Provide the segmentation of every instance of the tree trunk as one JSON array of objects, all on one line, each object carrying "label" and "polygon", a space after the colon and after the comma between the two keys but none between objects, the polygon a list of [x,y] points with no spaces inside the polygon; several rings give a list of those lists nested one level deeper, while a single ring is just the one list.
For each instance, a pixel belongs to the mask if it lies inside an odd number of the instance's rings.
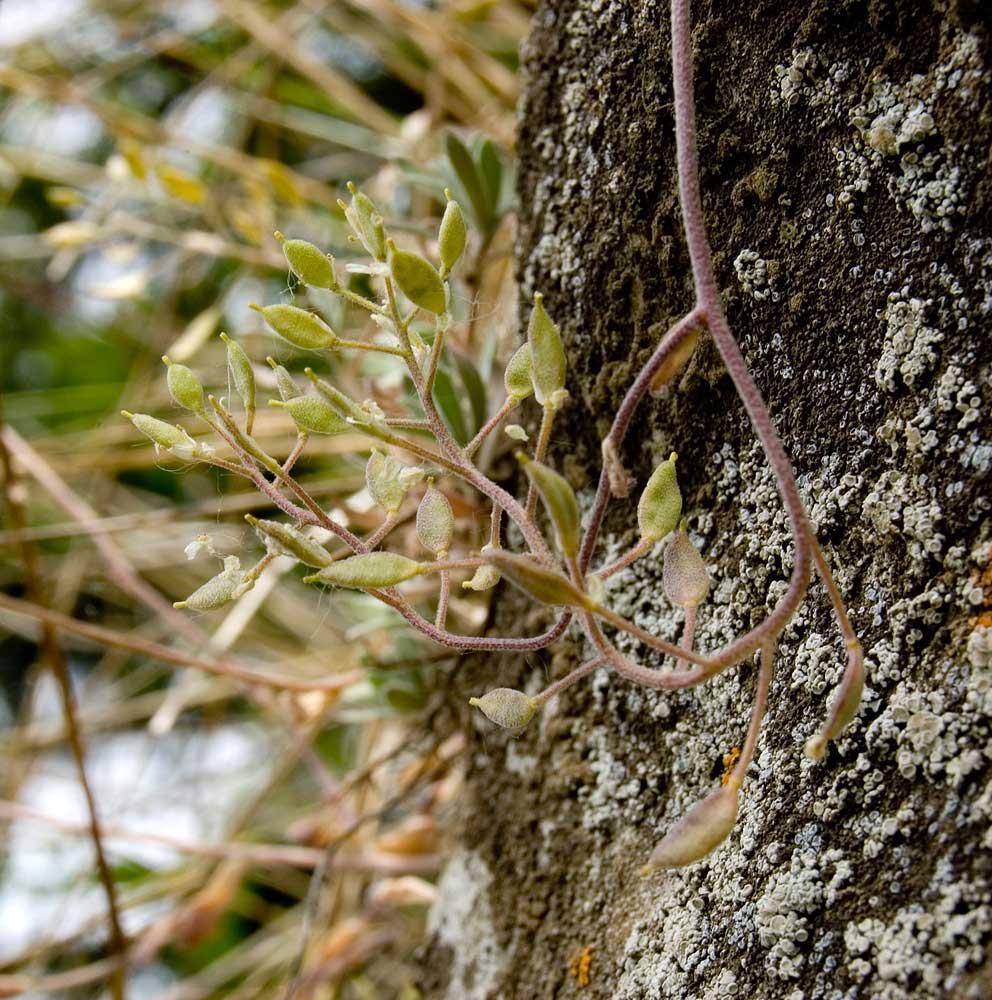
[{"label": "tree trunk", "polygon": [[[720,780],[726,755],[743,742],[757,672],[749,662],[692,691],[671,694],[642,689],[603,671],[565,693],[516,740],[474,717],[457,837],[432,918],[423,985],[428,998],[700,998],[992,998],[992,834],[992,575],[987,474],[992,464],[989,321],[992,302],[989,15],[978,2],[914,3],[909,0],[702,0],[692,4],[703,205],[731,326],[771,410],[868,657],[869,680],[860,714],[819,765],[803,757],[802,744],[819,726],[846,657],[821,586],[816,581],[780,644],[768,712],[733,834],[711,857],[687,869],[640,878],[637,872],[665,831]],[[588,503],[599,472],[599,444],[626,389],[668,325],[691,308],[692,286],[677,200],[668,5],[626,0],[545,0],[525,52],[525,93],[521,112],[519,269],[524,303],[539,289],[567,344],[571,403],[555,429],[551,458]],[[750,628],[780,596],[792,564],[792,545],[774,481],[714,347],[706,339],[666,396],[641,403],[622,455],[641,486],[655,464],[674,450],[691,533],[701,547],[714,583],[696,635],[700,650],[714,649]],[[611,580],[606,603],[662,637],[678,639],[682,619],[662,595],[659,550]],[[572,632],[548,654],[477,662],[465,693],[509,684],[534,691],[579,663],[584,644]],[[610,506],[598,558],[618,555],[636,539],[636,489]],[[492,627],[509,635],[537,630],[547,619],[501,588]],[[628,652],[653,667],[662,662],[631,645]]]}]

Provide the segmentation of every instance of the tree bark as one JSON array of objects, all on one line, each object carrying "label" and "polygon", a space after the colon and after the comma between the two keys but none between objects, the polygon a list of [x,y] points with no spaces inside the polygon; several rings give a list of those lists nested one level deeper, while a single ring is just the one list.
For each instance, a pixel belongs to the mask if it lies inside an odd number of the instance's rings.
[{"label": "tree bark", "polygon": [[[869,680],[860,714],[819,765],[803,758],[802,743],[819,727],[846,655],[818,583],[781,639],[769,708],[733,835],[714,855],[687,869],[641,878],[636,873],[666,830],[721,779],[725,756],[743,741],[757,669],[749,662],[692,691],[672,694],[641,689],[603,671],[563,695],[516,740],[474,718],[456,841],[433,915],[423,983],[426,998],[532,1000],[555,997],[827,1000],[992,997],[992,568],[987,475],[992,465],[989,318],[992,307],[992,78],[987,13],[979,3],[896,0],[704,0],[692,4],[703,205],[730,322],[792,458],[807,505],[867,653]],[[556,428],[550,457],[588,503],[599,472],[599,444],[625,391],[664,331],[694,304],[676,191],[668,5],[626,0],[545,0],[524,53],[525,91],[521,110],[518,259],[523,307],[540,290],[567,343],[571,404]],[[704,339],[686,371],[663,397],[642,403],[622,455],[639,485],[674,450],[691,533],[701,547],[714,583],[697,628],[698,649],[714,649],[752,626],[781,594],[793,560],[787,524],[770,472],[713,346]],[[660,548],[609,582],[607,603],[657,634],[677,641],[682,617],[663,597]],[[480,660],[467,676],[466,692],[512,685],[535,691],[579,663],[583,644],[571,631],[548,655]],[[636,539],[636,489],[611,505],[597,559],[617,555]],[[541,627],[543,614],[501,589],[493,613],[493,630],[513,635]],[[661,662],[631,644],[629,652],[652,666]]]}]

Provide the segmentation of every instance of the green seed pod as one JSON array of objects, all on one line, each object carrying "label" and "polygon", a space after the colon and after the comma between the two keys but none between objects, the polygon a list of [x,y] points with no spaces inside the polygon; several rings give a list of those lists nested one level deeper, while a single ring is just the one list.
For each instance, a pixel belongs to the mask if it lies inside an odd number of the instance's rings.
[{"label": "green seed pod", "polygon": [[703,858],[721,844],[730,834],[736,822],[739,800],[739,787],[732,779],[727,785],[723,785],[695,804],[690,809],[669,831],[653,851],[648,862],[641,871],[642,876],[656,871],[684,867]]},{"label": "green seed pod", "polygon": [[346,421],[336,413],[334,409],[318,396],[298,396],[289,400],[269,400],[269,406],[286,409],[301,430],[309,431],[321,434],[336,434],[351,430]]},{"label": "green seed pod", "polygon": [[276,232],[275,236],[282,244],[284,254],[290,267],[300,280],[309,286],[332,290],[336,290],[338,286],[334,266],[334,257],[326,256],[314,244],[298,239],[286,240],[280,232]]},{"label": "green seed pod", "polygon": [[333,330],[315,314],[294,306],[280,304],[266,307],[251,306],[262,314],[267,324],[281,337],[298,348],[308,350],[333,347],[338,339]]},{"label": "green seed pod", "polygon": [[447,204],[440,224],[438,242],[439,255],[445,271],[449,271],[453,268],[464,251],[466,244],[466,226],[461,209],[457,202],[452,198],[450,190],[445,189]]},{"label": "green seed pod", "polygon": [[397,249],[390,239],[387,243],[389,251],[389,264],[392,275],[398,286],[412,303],[433,313],[438,314],[445,312],[447,305],[445,290],[441,277],[431,264],[424,258],[417,254]]},{"label": "green seed pod", "polygon": [[420,563],[400,555],[386,552],[377,552],[350,557],[332,563],[315,575],[304,578],[305,583],[318,582],[356,589],[372,589],[392,586],[418,575],[424,570]]},{"label": "green seed pod", "polygon": [[454,518],[450,504],[445,495],[435,488],[431,479],[418,508],[416,520],[416,531],[421,544],[436,556],[440,556],[448,551],[454,531]]},{"label": "green seed pod", "polygon": [[290,555],[309,566],[321,568],[331,564],[332,558],[325,548],[301,532],[289,525],[279,522],[258,519],[247,513],[245,518],[255,529],[261,539],[268,549],[278,554]]},{"label": "green seed pod", "polygon": [[204,403],[204,392],[203,387],[199,379],[193,371],[185,365],[173,363],[166,355],[161,358],[167,366],[167,382],[170,393],[177,405],[195,412],[202,411]]},{"label": "green seed pod", "polygon": [[700,554],[689,538],[686,531],[686,522],[683,520],[678,531],[665,548],[663,560],[663,584],[666,595],[672,602],[685,608],[698,606],[705,598],[709,589],[710,583],[705,564]]},{"label": "green seed pod", "polygon": [[498,688],[487,692],[482,698],[469,698],[469,705],[478,708],[488,719],[504,729],[513,730],[520,730],[528,724],[534,716],[536,709],[534,700],[522,692],[511,688]]},{"label": "green seed pod", "polygon": [[299,389],[289,372],[284,367],[280,365],[270,356],[265,359],[273,370],[278,391],[282,400],[287,401],[300,395]]},{"label": "green seed pod", "polygon": [[678,456],[673,452],[667,460],[659,465],[652,474],[639,500],[637,513],[640,532],[643,539],[653,543],[668,535],[678,525],[682,509],[682,499],[676,476],[675,463]]},{"label": "green seed pod", "polygon": [[423,477],[424,473],[420,468],[405,466],[392,456],[373,450],[367,463],[365,475],[367,487],[374,501],[389,514],[395,514],[400,508],[406,495]]},{"label": "green seed pod", "polygon": [[372,201],[350,181],[347,186],[352,195],[352,200],[349,206],[339,201],[345,213],[346,218],[361,243],[369,254],[379,261],[385,261],[386,257],[385,233],[382,218]]},{"label": "green seed pod", "polygon": [[686,336],[672,353],[666,358],[653,377],[650,388],[651,393],[657,393],[682,369],[692,356],[700,339],[700,331],[693,331]]},{"label": "green seed pod", "polygon": [[560,573],[541,565],[529,556],[509,553],[498,549],[483,553],[483,557],[509,581],[539,602],[550,605],[561,606],[589,607],[590,603],[585,595]]},{"label": "green seed pod", "polygon": [[808,757],[816,761],[822,760],[825,755],[828,743],[838,737],[857,714],[862,698],[866,676],[863,653],[859,644],[849,645],[849,663],[844,678],[836,693],[827,721],[820,733],[810,738],[805,744],[804,751]]},{"label": "green seed pod", "polygon": [[545,465],[532,460],[522,453],[517,453],[517,457],[529,478],[534,483],[556,532],[559,547],[565,556],[570,558],[577,555],[579,544],[580,514],[575,494],[566,480],[559,474]]},{"label": "green seed pod", "polygon": [[566,358],[559,330],[551,320],[543,306],[543,297],[539,294],[534,295],[534,307],[529,324],[528,333],[532,365],[532,375],[535,397],[541,405],[549,404],[553,394],[564,388],[566,372]]},{"label": "green seed pod", "polygon": [[178,609],[188,608],[199,611],[212,610],[230,602],[251,588],[252,583],[246,582],[244,573],[240,569],[240,562],[236,556],[229,556],[224,559],[225,569],[218,575],[210,579],[183,601],[175,602],[173,606]]},{"label": "green seed pod", "polygon": [[534,392],[534,385],[532,379],[532,366],[531,351],[529,343],[525,343],[514,352],[507,364],[504,375],[504,383],[507,395],[511,399],[518,401],[525,399]]},{"label": "green seed pod", "polygon": [[463,589],[479,592],[485,591],[494,588],[501,578],[500,573],[493,566],[487,565],[483,565],[478,567],[470,580],[461,583]]},{"label": "green seed pod", "polygon": [[122,415],[129,419],[140,432],[144,434],[157,445],[163,448],[171,450],[176,448],[193,453],[197,447],[196,441],[182,428],[165,422],[145,414],[133,414],[125,410],[121,410]]},{"label": "green seed pod", "polygon": [[221,333],[220,337],[226,346],[228,369],[236,392],[241,400],[247,415],[247,430],[250,434],[255,411],[256,400],[254,371],[249,357],[242,347],[234,341],[225,333]]}]

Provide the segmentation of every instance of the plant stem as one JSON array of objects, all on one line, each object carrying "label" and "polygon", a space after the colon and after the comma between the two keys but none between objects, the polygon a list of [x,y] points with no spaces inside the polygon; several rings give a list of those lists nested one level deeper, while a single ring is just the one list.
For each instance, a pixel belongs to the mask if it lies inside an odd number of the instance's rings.
[{"label": "plant stem", "polygon": [[[551,431],[556,412],[553,407],[546,404],[543,408],[542,419],[537,442],[535,447],[534,462],[543,462],[549,444]],[[525,507],[528,518],[533,518],[536,510],[537,496],[536,484],[532,480],[528,489]]]}]

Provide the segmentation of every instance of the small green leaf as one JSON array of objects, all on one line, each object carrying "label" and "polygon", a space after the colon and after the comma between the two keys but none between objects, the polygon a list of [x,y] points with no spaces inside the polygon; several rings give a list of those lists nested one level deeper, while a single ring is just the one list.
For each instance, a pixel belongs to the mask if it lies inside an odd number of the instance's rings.
[{"label": "small green leaf", "polygon": [[491,229],[491,218],[488,208],[488,201],[483,184],[471,155],[464,145],[453,132],[448,132],[445,136],[445,151],[456,177],[467,196],[477,223],[481,230],[488,233]]},{"label": "small green leaf", "polygon": [[518,453],[517,457],[529,478],[535,485],[550,519],[555,528],[559,547],[568,558],[577,555],[579,544],[580,515],[578,504],[572,488],[562,476],[544,464],[532,460],[522,453]]},{"label": "small green leaf", "polygon": [[541,603],[558,606],[589,607],[591,602],[580,590],[559,572],[543,566],[529,556],[509,553],[498,548],[482,554],[486,562],[498,570],[506,579]]},{"label": "small green leaf", "polygon": [[461,398],[456,388],[447,366],[439,365],[436,375],[433,392],[433,398],[446,424],[459,445],[467,444],[468,438],[461,402]]},{"label": "small green leaf", "polygon": [[534,391],[537,401],[543,405],[552,405],[554,394],[564,389],[566,372],[566,358],[559,330],[551,320],[543,306],[543,297],[537,292],[534,297],[534,305],[528,329],[528,342],[530,346]]},{"label": "small green leaf", "polygon": [[502,189],[503,164],[498,149],[491,139],[486,138],[482,143],[478,155],[479,171],[481,175],[491,217],[495,219],[498,216]]},{"label": "small green leaf", "polygon": [[440,276],[433,266],[424,258],[417,254],[397,249],[391,240],[387,243],[389,251],[389,264],[392,275],[398,286],[412,303],[435,314],[443,313],[447,307],[444,285]]},{"label": "small green leaf", "polygon": [[421,563],[387,551],[353,556],[333,563],[314,575],[304,578],[304,583],[321,582],[354,589],[375,589],[392,586],[419,575],[422,571]]},{"label": "small green leaf", "polygon": [[485,384],[474,361],[467,355],[460,351],[450,347],[446,350],[450,357],[454,359],[462,385],[470,405],[472,417],[472,433],[478,432],[486,421],[488,413],[488,396]]}]

